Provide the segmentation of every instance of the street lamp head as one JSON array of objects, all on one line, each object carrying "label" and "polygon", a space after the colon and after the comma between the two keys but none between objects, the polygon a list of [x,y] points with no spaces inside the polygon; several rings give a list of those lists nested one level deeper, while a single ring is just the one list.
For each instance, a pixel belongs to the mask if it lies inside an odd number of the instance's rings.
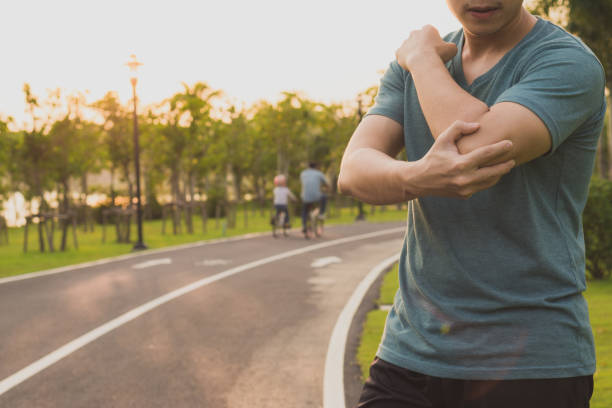
[{"label": "street lamp head", "polygon": [[137,81],[136,77],[138,68],[144,64],[137,60],[135,54],[131,54],[129,61],[124,65],[128,66],[132,74],[131,81],[134,86],[136,81]]}]

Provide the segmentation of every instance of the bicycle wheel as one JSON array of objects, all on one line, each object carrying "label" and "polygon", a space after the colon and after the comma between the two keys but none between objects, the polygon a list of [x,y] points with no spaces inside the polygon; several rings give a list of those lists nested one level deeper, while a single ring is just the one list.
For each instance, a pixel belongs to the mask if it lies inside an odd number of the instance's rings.
[{"label": "bicycle wheel", "polygon": [[276,234],[278,226],[278,218],[277,214],[274,213],[271,217],[270,223],[272,228],[273,237],[276,238],[277,238],[277,234]]},{"label": "bicycle wheel", "polygon": [[321,237],[323,234],[324,219],[323,218],[319,213],[316,218],[315,229],[314,227],[315,233],[315,234],[317,237]]},{"label": "bicycle wheel", "polygon": [[309,224],[310,228],[309,229],[313,236],[318,237],[320,236],[319,227],[319,209],[320,208],[316,207],[309,213]]},{"label": "bicycle wheel", "polygon": [[290,226],[287,220],[286,214],[283,213],[282,215],[282,219],[280,220],[282,224],[283,234],[286,238],[288,235],[288,231],[290,228]]},{"label": "bicycle wheel", "polygon": [[278,214],[277,221],[277,228],[282,229],[284,237],[285,236],[287,236],[287,226],[285,222],[286,218],[286,214],[282,211]]}]

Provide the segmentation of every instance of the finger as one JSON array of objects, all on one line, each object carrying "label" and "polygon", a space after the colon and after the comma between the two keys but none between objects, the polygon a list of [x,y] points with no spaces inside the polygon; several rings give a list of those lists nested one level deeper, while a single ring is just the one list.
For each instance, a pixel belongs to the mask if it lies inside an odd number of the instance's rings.
[{"label": "finger", "polygon": [[465,155],[465,159],[479,167],[482,167],[490,164],[500,160],[512,150],[513,146],[512,142],[508,140],[504,140],[493,144],[480,147]]},{"label": "finger", "polygon": [[460,137],[464,135],[468,135],[477,131],[480,125],[479,123],[458,121],[456,121],[437,138],[443,142],[448,143],[450,142],[455,143]]},{"label": "finger", "polygon": [[420,29],[423,31],[430,31],[438,35],[440,37],[439,32],[436,27],[430,24],[426,24]]},{"label": "finger", "polygon": [[508,161],[497,165],[479,169],[476,172],[469,187],[460,198],[467,199],[471,198],[473,194],[492,187],[500,181],[503,175],[507,174],[515,165],[515,163],[512,159]]},{"label": "finger", "polygon": [[495,178],[490,178],[480,183],[472,185],[471,192],[469,195],[460,197],[460,198],[467,199],[471,198],[473,195],[479,192],[490,188],[497,184],[501,179],[501,177],[493,177]]},{"label": "finger", "polygon": [[490,166],[479,168],[476,172],[476,179],[474,180],[476,184],[483,183],[490,179],[497,179],[511,171],[515,166],[516,164],[514,160],[509,160],[502,163]]},{"label": "finger", "polygon": [[443,61],[444,62],[446,62],[453,58],[456,54],[458,49],[457,48],[456,44],[452,43],[444,42],[442,42],[442,44],[438,46],[436,51]]}]

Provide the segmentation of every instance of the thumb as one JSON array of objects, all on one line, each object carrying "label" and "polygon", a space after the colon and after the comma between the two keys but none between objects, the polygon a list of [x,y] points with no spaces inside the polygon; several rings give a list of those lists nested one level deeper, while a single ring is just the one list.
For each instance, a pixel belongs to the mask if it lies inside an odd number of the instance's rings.
[{"label": "thumb", "polygon": [[455,121],[449,128],[439,135],[438,140],[442,143],[454,143],[464,135],[468,135],[477,131],[480,125],[479,123],[459,121]]},{"label": "thumb", "polygon": [[437,46],[437,51],[441,58],[445,63],[452,59],[456,54],[458,50],[456,44],[449,42],[443,42]]}]

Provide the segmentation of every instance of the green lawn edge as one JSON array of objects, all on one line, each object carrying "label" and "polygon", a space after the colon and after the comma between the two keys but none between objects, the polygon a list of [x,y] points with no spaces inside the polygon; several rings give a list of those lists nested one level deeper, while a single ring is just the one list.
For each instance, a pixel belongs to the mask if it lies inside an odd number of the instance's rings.
[{"label": "green lawn edge", "polygon": [[[23,253],[24,228],[9,228],[9,244],[0,245],[0,278],[8,277],[111,258],[132,253],[133,244],[136,237],[136,227],[134,223],[131,235],[132,243],[116,243],[114,226],[106,226],[106,241],[102,243],[103,227],[97,224],[93,232],[84,232],[79,228],[77,232],[78,249],[74,248],[70,229],[68,236],[68,246],[66,251],[47,252],[39,253],[37,230],[36,225],[28,227],[28,251]],[[238,211],[236,217],[236,228],[228,228],[226,219],[208,219],[205,232],[200,216],[194,216],[194,234],[188,234],[184,222],[182,226],[182,233],[176,235],[172,234],[172,223],[168,220],[166,224],[166,234],[162,234],[162,220],[148,220],[143,223],[144,242],[151,250],[198,242],[204,242],[222,238],[237,237],[247,234],[271,232],[269,221],[271,210],[257,211]],[[377,207],[374,212],[368,207],[367,222],[376,222],[399,221],[405,219],[405,209],[398,209],[394,205],[384,209]],[[356,208],[343,208],[332,212],[326,221],[328,225],[353,223],[356,216]],[[294,228],[299,227],[301,221],[298,216],[293,215],[291,220]],[[55,246],[59,247],[60,235],[56,227]],[[299,235],[299,230],[291,233]]]},{"label": "green lawn edge", "polygon": [[[590,318],[595,340],[597,360],[597,370],[594,376],[595,388],[591,403],[591,408],[607,408],[612,407],[612,320],[609,316],[612,311],[612,279],[602,281],[589,281],[587,290],[584,295],[589,305]],[[388,312],[375,308],[368,313],[364,322],[356,357],[362,373],[362,383],[368,377],[369,367],[375,356],[384,327],[386,318]],[[392,303],[394,295],[398,287],[397,263],[391,270],[384,275],[378,299],[376,305],[388,305]]]}]

